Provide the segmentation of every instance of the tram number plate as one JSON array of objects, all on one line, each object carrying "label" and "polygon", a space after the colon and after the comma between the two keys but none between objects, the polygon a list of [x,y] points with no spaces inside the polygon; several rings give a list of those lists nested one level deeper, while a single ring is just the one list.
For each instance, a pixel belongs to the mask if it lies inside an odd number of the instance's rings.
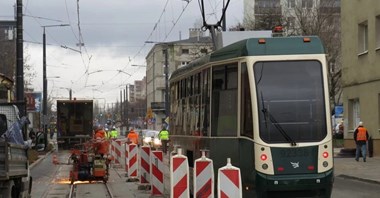
[{"label": "tram number plate", "polygon": [[283,149],[279,152],[281,152],[281,157],[287,158],[296,157],[308,157],[309,155],[309,151],[305,149]]}]

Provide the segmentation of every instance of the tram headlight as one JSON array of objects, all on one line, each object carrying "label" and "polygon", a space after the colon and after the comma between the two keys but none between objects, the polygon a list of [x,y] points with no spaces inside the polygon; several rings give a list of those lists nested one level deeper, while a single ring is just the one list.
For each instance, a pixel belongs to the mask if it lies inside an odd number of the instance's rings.
[{"label": "tram headlight", "polygon": [[262,167],[264,170],[268,169],[268,164],[264,163],[263,165],[262,163]]},{"label": "tram headlight", "polygon": [[325,168],[329,166],[327,165],[329,165],[327,161],[325,161],[324,160],[323,165]]}]

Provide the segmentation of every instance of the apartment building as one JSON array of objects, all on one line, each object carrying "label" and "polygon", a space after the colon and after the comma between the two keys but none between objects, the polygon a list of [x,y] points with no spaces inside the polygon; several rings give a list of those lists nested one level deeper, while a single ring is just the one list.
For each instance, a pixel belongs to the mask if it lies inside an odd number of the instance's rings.
[{"label": "apartment building", "polygon": [[[166,80],[164,71],[167,62],[168,70],[168,78],[174,70],[187,64],[191,61],[206,54],[211,52],[213,44],[211,38],[207,36],[199,29],[195,28],[191,28],[189,31],[189,39],[160,43],[155,43],[154,45],[146,57],[147,68],[146,73],[146,81],[147,85],[146,89],[147,99],[148,116],[148,128],[157,130],[161,129],[162,126],[166,117],[165,110],[165,86]],[[166,54],[168,58],[164,58]]]},{"label": "apartment building", "polygon": [[379,67],[380,59],[380,1],[376,0],[351,0],[349,1],[342,1],[341,9],[342,49],[342,60],[343,66],[342,71],[343,99],[345,124],[345,130],[344,135],[345,139],[344,146],[347,148],[355,148],[355,144],[353,140],[353,133],[359,122],[363,121],[364,125],[368,130],[373,140],[373,154],[380,157],[380,71]]}]

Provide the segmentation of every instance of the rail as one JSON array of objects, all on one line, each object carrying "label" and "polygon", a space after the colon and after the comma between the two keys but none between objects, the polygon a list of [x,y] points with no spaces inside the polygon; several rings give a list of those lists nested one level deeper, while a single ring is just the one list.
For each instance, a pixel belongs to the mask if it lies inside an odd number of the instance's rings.
[{"label": "rail", "polygon": [[[79,185],[74,183],[70,186],[70,190],[68,198],[76,198],[77,196],[78,190],[78,186],[86,186],[84,185]],[[93,183],[96,184],[102,184],[106,187],[101,189],[104,189],[105,193],[105,197],[108,198],[114,198],[114,196],[111,191],[110,188],[107,183]],[[101,192],[95,192],[98,194]],[[92,185],[94,184],[90,184],[88,185]],[[79,197],[80,197],[79,193],[78,196]],[[100,189],[99,187],[98,189]]]}]

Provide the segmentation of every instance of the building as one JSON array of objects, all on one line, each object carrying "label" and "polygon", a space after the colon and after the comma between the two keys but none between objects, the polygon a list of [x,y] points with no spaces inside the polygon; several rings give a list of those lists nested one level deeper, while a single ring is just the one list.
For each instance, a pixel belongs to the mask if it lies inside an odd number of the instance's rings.
[{"label": "building", "polygon": [[15,72],[16,62],[16,21],[0,21],[0,77],[1,80],[0,85],[0,100],[6,101],[8,96],[11,96],[9,92],[11,88],[10,86],[13,82]]},{"label": "building", "polygon": [[[146,79],[147,87],[146,85],[148,118],[148,128],[159,130],[162,126],[166,117],[165,112],[165,92],[166,88],[165,67],[167,62],[169,76],[174,70],[187,64],[193,60],[212,51],[212,41],[210,37],[204,35],[199,29],[194,28],[189,30],[189,38],[184,40],[175,41],[155,44],[146,57],[147,66],[146,75]],[[167,55],[167,59],[165,59],[165,55]]]},{"label": "building", "polygon": [[[283,26],[286,35],[305,35],[305,29],[302,28],[315,23],[319,20],[321,20],[321,16],[334,14],[338,20],[339,16],[340,10],[340,0],[244,0],[244,24],[248,29],[261,30],[270,30],[279,25]],[[326,19],[326,17],[322,17],[322,19]]]},{"label": "building", "polygon": [[347,148],[355,148],[355,144],[353,140],[353,133],[359,122],[362,120],[370,135],[373,139],[373,155],[380,156],[380,78],[380,71],[379,67],[380,59],[380,1],[376,0],[351,0],[349,1],[342,1],[341,9],[342,35],[342,52],[343,70],[342,74],[344,117],[344,123],[345,127],[344,136],[345,140],[343,145]]},{"label": "building", "polygon": [[127,94],[129,99],[128,102],[127,109],[125,112],[129,122],[128,122],[130,127],[137,128],[146,128],[145,126],[146,124],[145,119],[147,110],[146,109],[146,78],[145,76],[142,80],[138,80],[134,81],[134,84],[129,84],[128,87],[128,94]]}]

